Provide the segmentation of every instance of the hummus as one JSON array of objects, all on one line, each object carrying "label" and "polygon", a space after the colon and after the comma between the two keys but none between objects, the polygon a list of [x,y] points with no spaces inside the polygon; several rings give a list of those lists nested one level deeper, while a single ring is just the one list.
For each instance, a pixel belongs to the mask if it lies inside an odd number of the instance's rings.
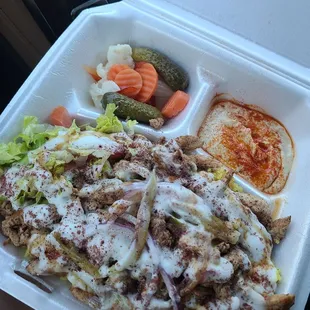
[{"label": "hummus", "polygon": [[275,194],[282,190],[290,172],[294,156],[294,151],[292,139],[283,125],[278,121],[272,117],[266,114],[257,107],[241,104],[237,101],[233,99],[229,99],[224,95],[218,95],[213,100],[213,104],[202,125],[199,130],[198,135],[204,142],[203,149],[226,165],[233,169],[246,180],[255,185],[255,187],[264,192],[270,194]]}]

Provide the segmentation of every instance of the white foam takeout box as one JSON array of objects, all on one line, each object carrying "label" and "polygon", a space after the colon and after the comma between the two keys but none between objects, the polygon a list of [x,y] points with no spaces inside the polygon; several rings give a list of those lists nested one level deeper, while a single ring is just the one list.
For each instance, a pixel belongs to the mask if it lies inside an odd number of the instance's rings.
[{"label": "white foam takeout box", "polygon": [[[63,104],[80,123],[93,122],[100,112],[92,105],[88,91],[92,80],[83,70],[83,64],[94,66],[105,59],[109,45],[120,43],[128,43],[134,46],[146,46],[159,50],[183,66],[190,75],[190,86],[188,90],[191,97],[190,103],[180,115],[166,123],[160,132],[139,124],[136,130],[154,139],[162,135],[169,137],[187,134],[196,134],[215,94],[225,92],[246,103],[258,105],[285,125],[294,140],[296,155],[291,173],[286,186],[282,192],[276,195],[269,196],[257,193],[272,201],[283,201],[279,216],[292,215],[292,223],[284,242],[274,248],[273,256],[276,266],[282,270],[282,281],[278,288],[278,293],[289,293],[296,294],[295,309],[303,309],[310,290],[310,203],[309,196],[310,148],[310,77],[309,70],[303,63],[284,57],[239,36],[203,18],[204,12],[208,12],[208,8],[202,5],[204,1],[127,0],[115,4],[99,7],[84,11],[70,26],[51,48],[20,89],[2,114],[0,120],[0,136],[2,141],[8,141],[19,132],[24,115],[35,115],[42,121],[46,121],[53,108]],[[12,246],[0,246],[0,288],[32,307],[36,309],[87,309],[72,297],[65,282],[49,277],[43,279],[55,288],[50,295],[14,273],[14,268],[19,265],[23,258],[22,253]],[[245,184],[249,192],[253,190]]]}]

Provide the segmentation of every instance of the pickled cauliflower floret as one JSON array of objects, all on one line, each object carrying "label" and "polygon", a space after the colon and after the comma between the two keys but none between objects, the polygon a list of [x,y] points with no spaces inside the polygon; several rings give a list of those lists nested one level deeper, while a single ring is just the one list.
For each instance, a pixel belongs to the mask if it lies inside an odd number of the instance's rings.
[{"label": "pickled cauliflower floret", "polygon": [[116,92],[120,90],[120,89],[117,84],[113,81],[105,81],[102,79],[97,82],[98,83],[93,83],[90,87],[90,94],[94,103],[97,108],[102,109],[102,106],[101,101],[103,97],[104,94],[108,92]]},{"label": "pickled cauliflower floret", "polygon": [[107,79],[108,69],[101,63],[99,63],[96,68],[96,71],[99,77],[100,76],[105,82]]},{"label": "pickled cauliflower floret", "polygon": [[125,64],[132,68],[134,68],[134,62],[131,56],[132,56],[132,48],[127,44],[118,44],[109,47],[107,55],[108,62],[106,66],[108,68],[115,64]]},{"label": "pickled cauliflower floret", "polygon": [[107,55],[107,62],[104,66],[103,63],[99,63],[96,68],[97,73],[102,79],[106,81],[107,79],[107,75],[110,68],[115,64],[123,64],[127,65],[131,68],[134,68],[135,65],[133,60],[131,56],[132,56],[132,49],[130,45],[124,44],[117,44],[119,45],[114,45],[109,47]]},{"label": "pickled cauliflower floret", "polygon": [[120,90],[120,89],[116,83],[112,81],[108,81],[107,75],[110,68],[115,64],[127,64],[130,68],[134,68],[135,64],[131,56],[132,54],[132,48],[127,44],[116,44],[118,45],[113,45],[109,47],[107,55],[107,62],[104,66],[103,63],[99,63],[96,68],[96,73],[102,78],[97,83],[93,83],[90,87],[90,94],[94,103],[95,107],[102,109],[101,101],[104,94],[108,92],[116,92]]}]

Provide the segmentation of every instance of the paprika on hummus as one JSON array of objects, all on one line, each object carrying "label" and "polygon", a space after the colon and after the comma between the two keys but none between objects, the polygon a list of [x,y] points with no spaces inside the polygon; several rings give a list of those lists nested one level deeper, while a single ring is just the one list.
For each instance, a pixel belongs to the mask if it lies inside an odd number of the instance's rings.
[{"label": "paprika on hummus", "polygon": [[234,170],[246,180],[255,185],[255,187],[264,192],[270,194],[275,194],[282,190],[290,172],[294,156],[294,151],[292,139],[283,125],[278,121],[272,117],[266,114],[257,107],[243,104],[222,94],[216,96],[213,100],[211,108],[199,130],[198,135],[204,142],[203,149],[216,158]]}]

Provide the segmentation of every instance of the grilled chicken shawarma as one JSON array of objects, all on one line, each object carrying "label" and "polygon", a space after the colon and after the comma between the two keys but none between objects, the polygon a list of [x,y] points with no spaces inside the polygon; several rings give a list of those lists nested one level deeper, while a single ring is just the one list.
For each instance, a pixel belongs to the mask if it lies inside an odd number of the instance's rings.
[{"label": "grilled chicken shawarma", "polygon": [[[5,216],[2,226],[3,233],[17,246],[27,246],[28,271],[35,275],[55,275],[66,277],[71,284],[71,292],[78,300],[95,309],[286,309],[294,303],[293,295],[275,295],[280,273],[271,260],[272,245],[282,239],[290,221],[287,217],[272,222],[267,202],[251,195],[233,191],[228,184],[232,181],[232,172],[215,159],[191,153],[202,145],[198,137],[184,136],[172,140],[161,139],[154,143],[140,135],[128,135],[124,132],[115,134],[105,134],[66,130],[30,153],[28,164],[8,167],[1,178],[0,194],[5,197],[5,202],[0,205],[1,214]],[[56,167],[61,161],[63,166],[60,175]]]}]

